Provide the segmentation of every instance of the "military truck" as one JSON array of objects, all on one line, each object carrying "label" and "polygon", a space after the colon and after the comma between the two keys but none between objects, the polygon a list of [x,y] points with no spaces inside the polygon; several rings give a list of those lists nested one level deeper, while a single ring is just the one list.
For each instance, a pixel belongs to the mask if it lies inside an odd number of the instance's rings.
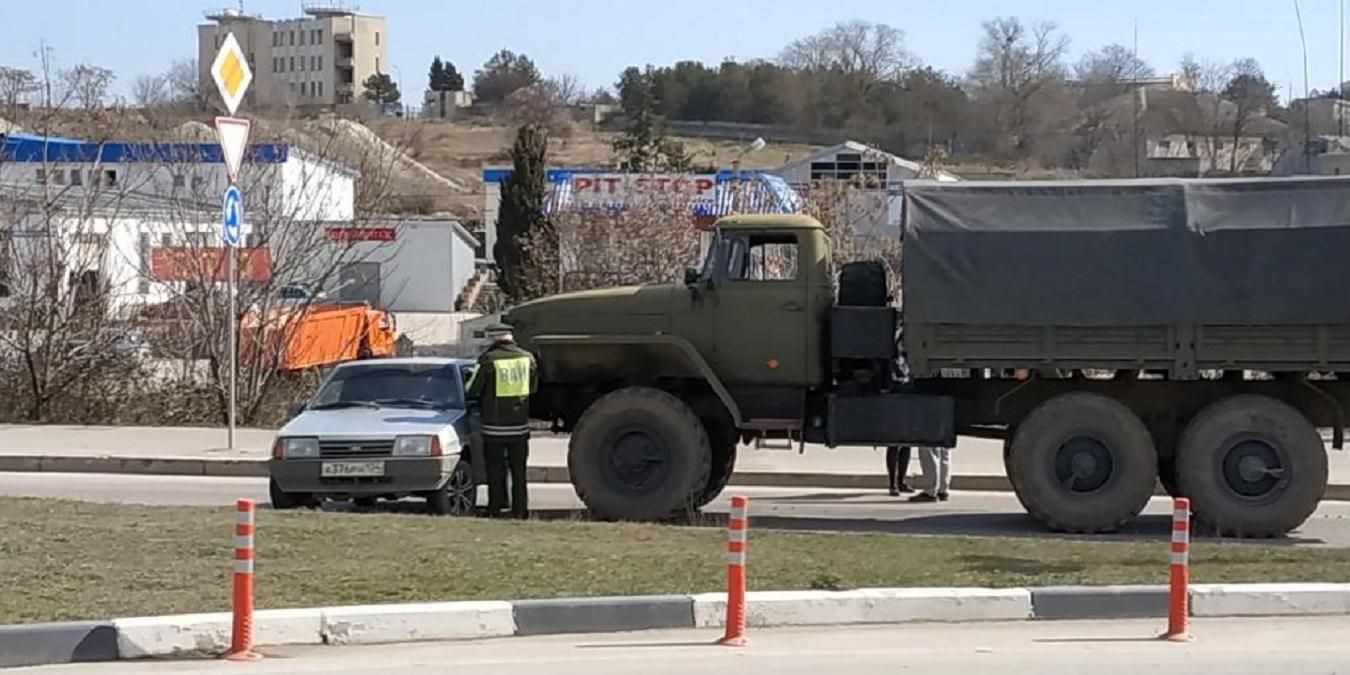
[{"label": "military truck", "polygon": [[1350,182],[1337,178],[1092,181],[1016,183],[909,183],[903,190],[901,297],[888,298],[885,267],[864,262],[833,268],[829,233],[814,219],[802,216],[733,216],[716,223],[703,267],[686,271],[684,283],[568,293],[523,304],[505,314],[522,345],[537,353],[542,383],[531,414],[570,434],[569,468],[576,491],[593,513],[613,519],[658,519],[705,505],[726,486],[743,443],[828,446],[955,445],[958,435],[1002,439],[1006,472],[1024,509],[1054,530],[1089,533],[1115,531],[1138,515],[1160,482],[1170,494],[1189,496],[1198,516],[1228,536],[1275,536],[1297,528],[1315,510],[1327,484],[1328,458],[1319,428],[1330,429],[1339,450],[1350,393]]}]

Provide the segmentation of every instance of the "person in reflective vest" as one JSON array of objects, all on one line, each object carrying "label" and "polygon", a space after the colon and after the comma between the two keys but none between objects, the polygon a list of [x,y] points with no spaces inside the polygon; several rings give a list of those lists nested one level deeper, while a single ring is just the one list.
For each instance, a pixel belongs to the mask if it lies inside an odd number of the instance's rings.
[{"label": "person in reflective vest", "polygon": [[[529,397],[537,390],[537,373],[534,356],[514,343],[510,325],[496,324],[488,328],[487,335],[493,344],[479,357],[467,391],[468,400],[477,402],[480,413],[480,424],[489,490],[488,515],[495,518],[508,508],[516,518],[528,518],[527,466],[530,434],[529,421]],[[506,478],[508,467],[511,478],[511,494],[508,502]]]}]

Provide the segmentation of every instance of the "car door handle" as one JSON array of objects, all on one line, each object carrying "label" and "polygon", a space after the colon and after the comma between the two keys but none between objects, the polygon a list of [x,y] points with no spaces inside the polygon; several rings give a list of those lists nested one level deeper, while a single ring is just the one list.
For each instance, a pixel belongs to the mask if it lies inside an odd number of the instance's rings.
[{"label": "car door handle", "polygon": [[782,309],[786,311],[802,311],[803,307],[801,304],[794,301],[788,301],[781,306]]}]

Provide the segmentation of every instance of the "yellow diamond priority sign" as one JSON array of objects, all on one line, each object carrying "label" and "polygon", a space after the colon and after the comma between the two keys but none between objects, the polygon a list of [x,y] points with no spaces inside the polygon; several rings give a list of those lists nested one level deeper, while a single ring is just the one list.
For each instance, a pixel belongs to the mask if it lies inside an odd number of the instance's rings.
[{"label": "yellow diamond priority sign", "polygon": [[211,73],[230,114],[235,114],[252,80],[253,76],[246,57],[233,33],[228,33],[211,68]]}]

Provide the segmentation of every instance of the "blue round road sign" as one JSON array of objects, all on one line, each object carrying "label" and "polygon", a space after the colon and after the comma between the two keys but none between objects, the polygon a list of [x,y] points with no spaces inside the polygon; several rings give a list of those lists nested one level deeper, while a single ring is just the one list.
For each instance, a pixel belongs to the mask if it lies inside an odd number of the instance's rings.
[{"label": "blue round road sign", "polygon": [[232,247],[237,247],[240,243],[243,218],[243,204],[241,191],[235,186],[231,185],[225,192],[223,203],[222,235],[226,244]]}]

